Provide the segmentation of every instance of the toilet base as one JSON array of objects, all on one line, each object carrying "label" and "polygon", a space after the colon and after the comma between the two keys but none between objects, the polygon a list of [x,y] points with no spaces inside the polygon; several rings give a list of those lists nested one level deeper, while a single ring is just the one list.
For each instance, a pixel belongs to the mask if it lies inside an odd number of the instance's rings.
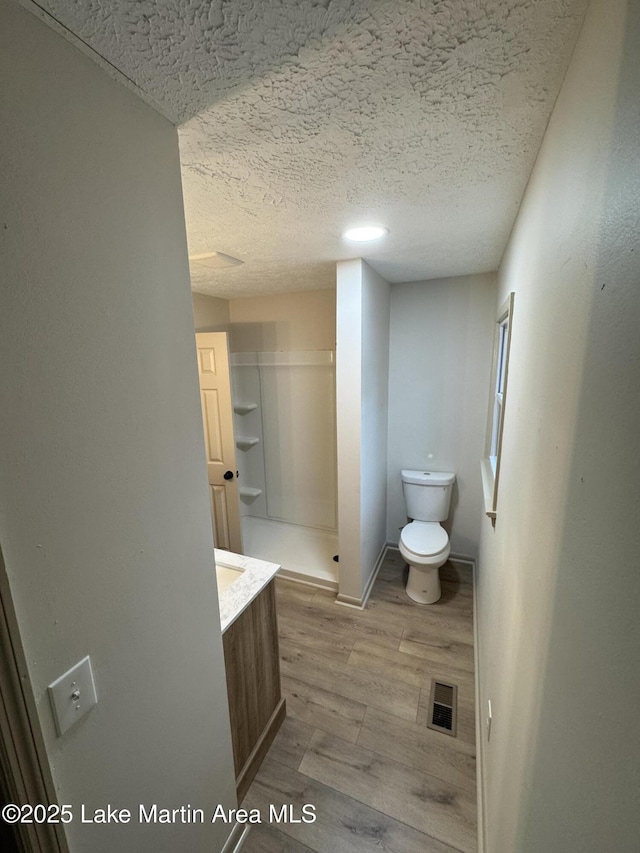
[{"label": "toilet base", "polygon": [[438,567],[418,567],[409,565],[409,574],[406,589],[407,596],[419,604],[434,604],[441,598],[441,587]]}]

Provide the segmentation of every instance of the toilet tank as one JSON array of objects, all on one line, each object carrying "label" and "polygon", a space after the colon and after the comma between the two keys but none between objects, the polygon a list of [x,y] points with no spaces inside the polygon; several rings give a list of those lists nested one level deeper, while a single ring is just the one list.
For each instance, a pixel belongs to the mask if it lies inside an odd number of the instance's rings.
[{"label": "toilet tank", "polygon": [[402,470],[401,474],[402,478],[403,490],[408,517],[413,520],[439,522],[447,519],[449,512],[452,488],[455,478],[455,473],[445,472],[409,470]]}]

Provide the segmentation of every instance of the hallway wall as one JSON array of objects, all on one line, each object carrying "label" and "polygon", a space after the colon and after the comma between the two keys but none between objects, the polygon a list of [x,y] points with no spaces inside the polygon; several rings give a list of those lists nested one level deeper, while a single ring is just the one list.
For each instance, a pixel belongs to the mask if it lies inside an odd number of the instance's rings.
[{"label": "hallway wall", "polygon": [[574,853],[635,853],[640,835],[637,796],[640,789],[640,680],[637,673],[640,654],[639,492],[640,474],[640,247],[638,243],[640,184],[640,6],[626,0],[592,0],[582,33],[555,108],[499,274],[499,305],[511,291],[516,291],[496,528],[483,517],[479,580],[481,714],[491,698],[494,720],[489,744],[483,734],[486,807],[487,853]]},{"label": "hallway wall", "polygon": [[[151,853],[220,850],[230,828],[224,824],[146,824],[138,822],[138,804],[177,808],[190,803],[211,813],[216,804],[235,806],[235,790],[198,387],[176,129],[34,16],[12,2],[0,3],[0,149],[3,153],[0,242],[0,539],[59,803],[72,805],[75,818],[66,828],[73,853]],[[46,687],[88,653],[92,659],[99,704],[60,739],[56,735]],[[110,804],[133,812],[129,825],[81,823],[81,803],[89,814]]]}]

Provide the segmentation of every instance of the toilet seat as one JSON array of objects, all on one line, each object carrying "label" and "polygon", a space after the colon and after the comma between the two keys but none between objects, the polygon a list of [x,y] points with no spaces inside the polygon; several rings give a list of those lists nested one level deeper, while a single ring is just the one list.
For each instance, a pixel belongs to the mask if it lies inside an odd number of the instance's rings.
[{"label": "toilet seat", "polygon": [[413,521],[404,527],[401,532],[400,541],[405,550],[419,558],[434,557],[448,549],[449,545],[448,535],[442,526],[437,522],[429,522]]}]

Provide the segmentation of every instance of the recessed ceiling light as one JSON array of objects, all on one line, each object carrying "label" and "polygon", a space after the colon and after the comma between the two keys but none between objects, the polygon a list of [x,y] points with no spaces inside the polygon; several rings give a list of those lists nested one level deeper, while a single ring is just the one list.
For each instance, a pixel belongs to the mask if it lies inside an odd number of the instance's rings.
[{"label": "recessed ceiling light", "polygon": [[389,229],[385,227],[377,225],[368,225],[349,229],[343,233],[343,237],[349,241],[358,242],[366,242],[376,240],[384,236],[389,233]]},{"label": "recessed ceiling light", "polygon": [[218,269],[243,264],[242,260],[238,259],[220,252],[210,252],[208,253],[194,255],[189,257],[190,262],[202,266],[212,269]]}]

